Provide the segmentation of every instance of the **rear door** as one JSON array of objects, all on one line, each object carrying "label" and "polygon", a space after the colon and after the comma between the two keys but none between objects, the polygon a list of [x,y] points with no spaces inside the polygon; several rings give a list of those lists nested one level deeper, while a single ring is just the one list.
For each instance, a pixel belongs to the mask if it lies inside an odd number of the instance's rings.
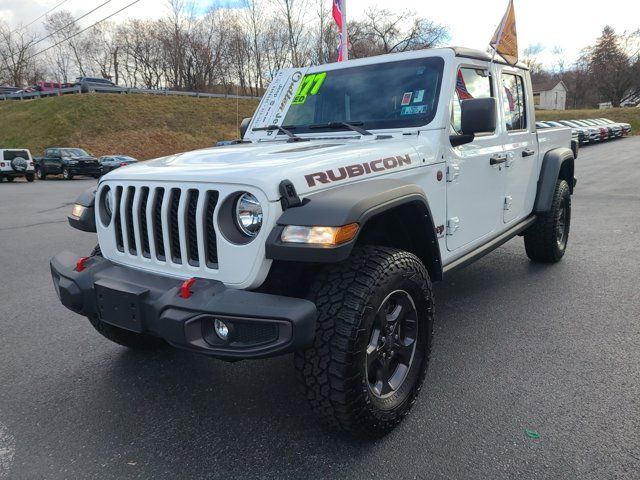
[{"label": "rear door", "polygon": [[[471,143],[449,149],[447,161],[447,203],[446,244],[449,251],[462,251],[470,250],[484,238],[495,234],[496,229],[502,226],[501,215],[505,184],[502,141],[499,126],[494,133],[477,135]],[[465,99],[489,97],[494,96],[495,86],[492,76],[485,65],[462,65],[457,73],[451,105],[451,121],[450,134],[460,133],[460,103]]]},{"label": "rear door", "polygon": [[502,130],[502,140],[507,158],[505,165],[506,183],[502,205],[504,224],[518,221],[529,215],[532,209],[537,186],[538,146],[528,93],[530,87],[527,83],[527,78],[521,70],[505,66],[501,68],[499,82]]}]

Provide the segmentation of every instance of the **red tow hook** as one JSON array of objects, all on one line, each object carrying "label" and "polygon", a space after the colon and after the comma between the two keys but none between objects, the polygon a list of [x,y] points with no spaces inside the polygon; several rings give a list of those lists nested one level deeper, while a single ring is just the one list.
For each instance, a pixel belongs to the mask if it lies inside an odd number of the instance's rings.
[{"label": "red tow hook", "polygon": [[182,298],[187,299],[191,297],[192,293],[190,289],[193,284],[194,284],[196,280],[195,278],[191,278],[189,279],[184,281],[181,286],[179,296]]},{"label": "red tow hook", "polygon": [[75,270],[78,272],[81,272],[86,269],[86,264],[90,257],[82,257],[77,261]]}]

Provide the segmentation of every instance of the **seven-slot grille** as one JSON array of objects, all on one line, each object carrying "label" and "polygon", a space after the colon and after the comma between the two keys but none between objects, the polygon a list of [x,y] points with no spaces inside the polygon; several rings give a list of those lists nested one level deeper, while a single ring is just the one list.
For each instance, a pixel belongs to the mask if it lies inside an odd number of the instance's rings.
[{"label": "seven-slot grille", "polygon": [[115,210],[113,216],[115,241],[118,251],[136,257],[142,257],[182,265],[188,264],[194,267],[218,268],[218,253],[213,218],[219,195],[218,191],[189,188],[133,186],[113,186]]}]

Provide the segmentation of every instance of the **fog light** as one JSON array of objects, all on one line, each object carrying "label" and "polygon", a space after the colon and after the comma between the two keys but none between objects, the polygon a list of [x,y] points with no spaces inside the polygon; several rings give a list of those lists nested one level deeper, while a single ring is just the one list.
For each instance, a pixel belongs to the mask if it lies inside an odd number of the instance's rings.
[{"label": "fog light", "polygon": [[228,339],[229,333],[229,329],[227,325],[222,321],[218,319],[215,319],[214,324],[214,328],[217,335],[220,339],[225,341]]}]

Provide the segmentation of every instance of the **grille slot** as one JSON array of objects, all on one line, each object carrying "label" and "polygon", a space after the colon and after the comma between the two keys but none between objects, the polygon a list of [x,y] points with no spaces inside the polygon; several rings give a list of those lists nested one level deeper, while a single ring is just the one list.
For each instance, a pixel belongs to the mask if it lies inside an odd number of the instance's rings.
[{"label": "grille slot", "polygon": [[124,252],[124,245],[123,240],[121,219],[120,212],[120,206],[123,187],[119,186],[115,190],[115,195],[114,204],[112,207],[113,211],[112,213],[114,218],[116,243],[117,248],[120,252]]},{"label": "grille slot", "polygon": [[133,205],[135,194],[135,187],[127,187],[127,193],[125,209],[125,217],[126,225],[127,237],[129,252],[133,255],[137,254],[135,234],[133,222]]},{"label": "grille slot", "polygon": [[196,215],[199,196],[199,190],[188,190],[188,196],[187,209],[185,213],[187,241],[188,259],[189,264],[193,266],[199,266],[199,258],[197,234],[196,219]]},{"label": "grille slot", "polygon": [[205,229],[206,253],[206,266],[213,269],[218,269],[218,258],[216,234],[214,227],[214,214],[218,199],[219,194],[215,191],[207,192],[205,208]]},{"label": "grille slot", "polygon": [[180,244],[179,223],[178,214],[181,194],[181,190],[175,188],[170,191],[169,210],[169,231],[170,243],[171,257],[174,263],[182,263],[182,258]]},{"label": "grille slot", "polygon": [[155,245],[157,259],[161,261],[165,261],[165,253],[162,226],[162,206],[164,195],[164,188],[157,188],[153,208],[153,214],[152,218],[154,237],[154,247]]},{"label": "grille slot", "polygon": [[142,187],[141,192],[141,197],[137,214],[137,218],[140,226],[141,253],[146,258],[151,258],[150,251],[148,228],[146,217],[146,212],[149,193],[149,187]]}]

